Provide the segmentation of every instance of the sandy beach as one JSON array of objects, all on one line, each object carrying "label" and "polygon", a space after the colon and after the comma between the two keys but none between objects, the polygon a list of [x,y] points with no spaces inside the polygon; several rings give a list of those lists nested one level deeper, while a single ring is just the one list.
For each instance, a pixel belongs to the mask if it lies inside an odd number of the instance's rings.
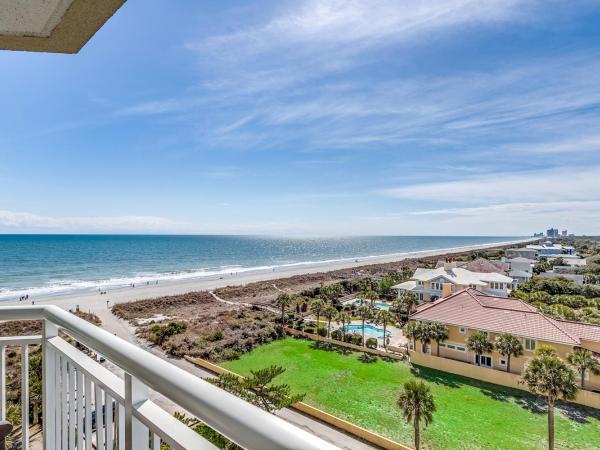
[{"label": "sandy beach", "polygon": [[408,258],[427,257],[502,247],[509,245],[522,244],[540,239],[538,237],[520,240],[432,250],[362,258],[320,262],[316,263],[291,265],[274,269],[264,269],[221,275],[210,276],[171,281],[162,281],[158,284],[145,284],[109,290],[103,296],[97,291],[76,292],[59,295],[30,297],[26,303],[15,300],[3,300],[0,304],[5,305],[31,304],[32,300],[36,304],[53,304],[67,310],[74,309],[78,306],[84,311],[97,313],[107,310],[107,301],[109,306],[118,303],[171,295],[178,295],[193,291],[210,290],[228,286],[237,286],[259,281],[274,280],[305,274],[333,271],[343,269],[354,268],[368,265],[398,262]]}]

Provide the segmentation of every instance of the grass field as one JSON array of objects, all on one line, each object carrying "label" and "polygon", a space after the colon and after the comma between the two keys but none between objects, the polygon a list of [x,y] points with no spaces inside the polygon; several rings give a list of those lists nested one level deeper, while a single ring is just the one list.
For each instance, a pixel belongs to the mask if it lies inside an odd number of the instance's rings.
[{"label": "grass field", "polygon": [[[317,349],[311,341],[288,338],[259,347],[237,360],[223,363],[224,367],[241,374],[271,365],[281,365],[288,370],[279,378],[291,386],[295,392],[306,393],[305,402],[375,432],[409,445],[412,441],[412,429],[406,425],[395,404],[399,392],[404,382],[415,376],[427,381],[431,386],[437,407],[433,423],[423,433],[424,447],[440,449],[539,449],[546,448],[546,417],[543,402],[523,391],[511,389],[425,368],[419,368],[414,372],[408,363],[380,361],[367,364],[359,361],[356,354],[341,354],[336,351]],[[581,449],[600,448],[600,410],[562,405],[556,412],[556,448]]]}]

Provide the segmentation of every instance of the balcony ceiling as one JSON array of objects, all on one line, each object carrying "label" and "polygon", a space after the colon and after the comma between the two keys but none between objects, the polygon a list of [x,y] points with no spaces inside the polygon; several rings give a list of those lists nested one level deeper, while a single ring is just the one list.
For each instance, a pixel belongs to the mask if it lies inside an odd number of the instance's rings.
[{"label": "balcony ceiling", "polygon": [[0,49],[9,50],[34,51],[64,53],[77,53],[85,44],[123,4],[126,0],[0,0]]}]

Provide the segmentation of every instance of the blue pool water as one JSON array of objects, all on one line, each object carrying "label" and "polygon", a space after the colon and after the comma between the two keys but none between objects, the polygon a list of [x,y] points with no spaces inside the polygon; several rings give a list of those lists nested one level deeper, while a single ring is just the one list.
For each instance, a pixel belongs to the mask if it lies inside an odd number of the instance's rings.
[{"label": "blue pool water", "polygon": [[[374,326],[369,324],[365,324],[364,328],[365,334],[379,338],[383,338],[384,334],[383,329]],[[347,325],[344,327],[347,332],[351,332],[362,333],[362,325]],[[386,335],[390,335],[390,331],[386,331]]]},{"label": "blue pool water", "polygon": [[[375,302],[377,303],[374,303],[375,308],[383,310],[388,310],[390,309],[390,305],[386,303],[379,302]],[[359,299],[354,302],[355,305],[366,304],[370,304],[368,300],[362,301]]]}]

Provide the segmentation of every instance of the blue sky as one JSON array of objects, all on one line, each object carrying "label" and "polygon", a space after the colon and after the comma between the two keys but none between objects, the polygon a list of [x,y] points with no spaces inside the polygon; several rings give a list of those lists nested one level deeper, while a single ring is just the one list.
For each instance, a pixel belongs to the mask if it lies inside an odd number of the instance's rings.
[{"label": "blue sky", "polygon": [[410,0],[318,1],[148,2],[129,0],[77,55],[1,52],[0,115],[0,232],[129,232],[158,233],[523,235],[555,226],[579,233],[599,234],[600,200],[600,3],[592,1],[448,0],[426,2]]}]

